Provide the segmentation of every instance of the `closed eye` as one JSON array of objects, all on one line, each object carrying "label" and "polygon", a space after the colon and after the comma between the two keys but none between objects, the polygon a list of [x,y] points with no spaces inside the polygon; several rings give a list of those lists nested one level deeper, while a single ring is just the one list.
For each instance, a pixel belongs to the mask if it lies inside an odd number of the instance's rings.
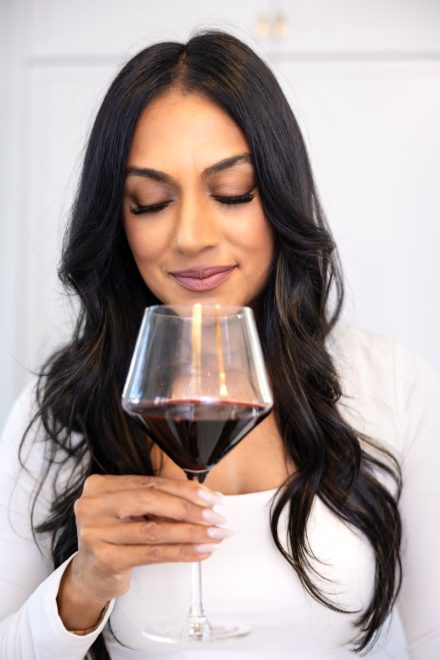
[{"label": "closed eye", "polygon": [[212,195],[213,199],[223,204],[230,205],[247,203],[251,201],[256,194],[250,191],[242,195],[232,196],[224,196]]},{"label": "closed eye", "polygon": [[139,205],[130,209],[130,212],[135,215],[139,215],[145,213],[156,213],[166,208],[170,203],[170,201],[161,202],[149,205]]},{"label": "closed eye", "polygon": [[[227,196],[212,195],[212,198],[222,204],[229,205],[234,205],[248,203],[254,199],[255,195],[252,191],[249,191],[243,195]],[[163,201],[165,202],[156,203],[149,205],[138,205],[130,209],[130,212],[135,215],[140,215],[146,213],[158,213],[167,207],[172,201]]]}]

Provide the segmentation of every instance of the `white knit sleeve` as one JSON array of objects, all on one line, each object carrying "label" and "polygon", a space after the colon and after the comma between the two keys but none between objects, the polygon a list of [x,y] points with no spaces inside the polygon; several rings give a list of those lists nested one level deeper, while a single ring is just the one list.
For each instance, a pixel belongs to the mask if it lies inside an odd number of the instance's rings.
[{"label": "white knit sleeve", "polygon": [[[50,556],[48,539],[41,539],[41,544],[37,544],[32,534],[30,512],[35,485],[45,466],[43,433],[33,430],[23,448],[22,459],[26,469],[20,465],[18,453],[22,435],[31,417],[33,408],[33,387],[28,387],[13,407],[0,441],[0,660],[80,660],[84,658],[89,648],[104,627],[112,611],[113,603],[109,607],[99,627],[87,636],[78,636],[66,630],[58,614],[56,598],[62,575],[70,559],[54,571]],[[37,499],[35,510],[35,521],[42,521],[49,512],[52,488],[48,477]]]},{"label": "white knit sleeve", "polygon": [[396,349],[395,371],[399,432],[402,442],[403,489],[400,507],[403,524],[403,582],[398,604],[406,634],[411,660],[439,660],[440,651],[440,501],[440,380],[434,371],[422,360],[399,345]]}]

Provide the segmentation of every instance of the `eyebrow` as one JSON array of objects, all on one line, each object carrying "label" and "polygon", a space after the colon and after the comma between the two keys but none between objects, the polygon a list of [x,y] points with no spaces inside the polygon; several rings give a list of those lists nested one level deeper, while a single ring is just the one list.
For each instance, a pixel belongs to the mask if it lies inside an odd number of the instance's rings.
[{"label": "eyebrow", "polygon": [[[247,152],[239,155],[228,157],[204,169],[202,173],[202,178],[206,178],[216,173],[234,166],[240,163],[247,163],[252,164],[251,157]],[[163,172],[150,168],[143,168],[132,166],[128,166],[126,169],[126,176],[139,176],[153,179],[160,182],[171,183],[175,183],[174,179],[169,175]]]}]

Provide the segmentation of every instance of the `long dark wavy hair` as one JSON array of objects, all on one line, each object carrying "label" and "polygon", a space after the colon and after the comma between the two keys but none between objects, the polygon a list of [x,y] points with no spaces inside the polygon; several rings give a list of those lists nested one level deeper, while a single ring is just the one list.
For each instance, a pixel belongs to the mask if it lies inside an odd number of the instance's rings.
[{"label": "long dark wavy hair", "polygon": [[[167,42],[150,46],[131,59],[115,78],[100,108],[88,142],[81,179],[65,241],[59,273],[63,284],[80,299],[80,311],[71,341],[48,360],[40,375],[37,391],[39,408],[38,418],[45,431],[49,461],[47,471],[71,465],[71,478],[54,500],[49,518],[34,528],[35,533],[52,533],[53,562],[57,567],[78,548],[73,507],[89,474],[154,474],[144,435],[120,407],[121,392],[144,307],[159,302],[148,289],[135,266],[123,229],[122,202],[127,156],[137,119],[150,101],[172,87],[205,95],[226,111],[243,131],[249,145],[265,215],[272,228],[275,242],[274,264],[267,281],[254,306],[259,331],[273,386],[276,420],[287,454],[297,469],[280,491],[271,512],[271,529],[276,546],[295,571],[305,589],[319,602],[337,611],[343,611],[314,583],[313,552],[307,541],[307,523],[314,499],[317,495],[337,517],[353,526],[367,538],[375,554],[374,594],[364,612],[358,612],[353,640],[355,652],[369,650],[394,604],[401,582],[400,548],[401,526],[397,505],[400,489],[400,472],[396,459],[350,427],[336,406],[342,394],[339,379],[325,342],[341,311],[343,296],[342,279],[335,246],[321,209],[305,146],[297,122],[272,72],[247,45],[226,33],[210,31],[197,34],[185,44]],[[279,540],[278,525],[285,506],[288,511],[288,548]],[[88,654],[92,659],[110,658],[101,634]]]}]

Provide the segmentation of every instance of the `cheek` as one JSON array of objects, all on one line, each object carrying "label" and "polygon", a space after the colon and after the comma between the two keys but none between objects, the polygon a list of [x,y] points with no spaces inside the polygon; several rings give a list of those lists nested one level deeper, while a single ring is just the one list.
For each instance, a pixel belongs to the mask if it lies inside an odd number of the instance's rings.
[{"label": "cheek", "polygon": [[166,249],[168,244],[168,234],[153,223],[149,225],[136,222],[137,223],[125,223],[125,231],[128,242],[134,258],[138,266],[152,264],[158,261]]},{"label": "cheek", "polygon": [[264,254],[269,261],[273,261],[272,260],[274,245],[273,234],[272,229],[267,220],[263,217],[260,229],[256,236],[257,248],[259,250]]},{"label": "cheek", "polygon": [[274,245],[272,229],[262,212],[256,217],[250,218],[248,222],[237,225],[235,232],[235,240],[240,243],[241,248],[254,258],[254,267],[257,269],[265,269],[272,260]]}]

